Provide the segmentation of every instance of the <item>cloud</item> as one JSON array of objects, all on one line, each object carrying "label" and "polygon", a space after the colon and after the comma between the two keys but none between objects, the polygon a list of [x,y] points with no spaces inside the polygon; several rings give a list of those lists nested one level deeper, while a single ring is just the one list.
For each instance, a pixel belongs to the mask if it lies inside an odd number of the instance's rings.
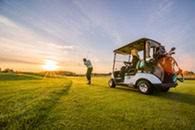
[{"label": "cloud", "polygon": [[171,7],[173,4],[173,0],[164,0],[158,4],[157,8],[151,16],[150,15],[151,19],[152,19],[156,18],[161,17],[169,12]]},{"label": "cloud", "polygon": [[74,45],[60,45],[56,43],[48,42],[37,41],[38,43],[52,47],[56,49],[73,49],[77,47]]},{"label": "cloud", "polygon": [[[65,56],[66,58],[68,52],[67,51],[77,48],[77,46],[73,45],[61,45],[58,43],[54,43],[59,39],[49,39],[47,36],[47,39],[42,35],[34,33],[32,29],[19,24],[13,20],[2,15],[0,15],[0,27],[2,27],[1,31],[0,31],[2,35],[0,37],[0,45],[2,49],[1,50],[0,54],[3,56],[8,58],[9,59],[3,61],[10,62],[15,60],[9,60],[10,57],[17,59],[16,60],[15,62],[26,63],[31,63],[18,60],[17,61],[18,57],[21,59],[26,59],[28,62],[28,58],[34,59],[34,60],[39,58],[39,60],[43,59],[47,59],[47,58],[52,56],[56,59],[66,59]],[[36,39],[41,39],[37,42]],[[47,42],[49,41],[55,41],[53,42]],[[46,42],[41,42],[43,41],[48,41]],[[10,36],[12,37],[10,40]],[[33,61],[32,64],[34,63]]]},{"label": "cloud", "polygon": [[[100,28],[102,34],[105,34],[110,37],[113,41],[115,45],[117,45],[123,42],[122,39],[123,39],[119,32],[117,26],[119,25],[112,21],[114,21],[116,20],[112,13],[114,12],[109,12],[111,11],[107,9],[106,3],[103,3],[103,1],[82,1],[82,2],[78,0],[73,0],[74,3],[81,11],[86,17],[88,19],[86,23],[87,27],[94,30],[94,31],[99,29]],[[93,33],[92,31],[91,33]],[[96,33],[95,34],[96,36]]]},{"label": "cloud", "polygon": [[49,43],[49,46],[53,47],[57,49],[74,49],[76,47],[73,45],[58,45],[53,43]]},{"label": "cloud", "polygon": [[19,63],[28,64],[32,64],[41,65],[42,63],[35,62],[24,60],[13,59],[0,57],[0,63],[6,63],[4,62],[9,63]]},{"label": "cloud", "polygon": [[[64,39],[69,42],[74,43],[72,42],[76,43],[75,36],[72,36],[72,34],[81,34],[81,32],[74,26],[79,24],[77,23],[73,23],[71,18],[69,18],[70,14],[66,15],[68,8],[60,8],[56,8],[53,6],[53,2],[48,1],[43,3],[46,6],[42,6],[39,2],[31,1],[29,1],[29,4],[20,2],[18,1],[5,1],[6,4],[9,5],[9,8],[3,8],[4,10],[3,11],[8,13],[7,18],[5,17],[1,17],[0,19],[3,23],[5,25],[9,25],[10,27],[14,27],[17,29],[13,30],[12,30],[11,34],[16,35],[15,33],[17,30],[18,34],[16,34],[21,36],[21,34],[26,35],[22,38],[27,38],[30,36],[35,36],[39,39],[49,39],[47,40],[51,41],[54,39],[60,41],[64,41]],[[58,1],[58,2],[55,3],[59,5],[59,7],[63,4]]]},{"label": "cloud", "polygon": [[166,13],[166,10],[167,12],[173,3],[172,0],[165,0],[165,1],[159,4],[159,10],[156,10],[156,14],[159,15],[164,15],[162,14]]},{"label": "cloud", "polygon": [[16,27],[16,24],[6,17],[5,17],[1,15],[0,16],[0,23],[6,25],[10,27]]}]

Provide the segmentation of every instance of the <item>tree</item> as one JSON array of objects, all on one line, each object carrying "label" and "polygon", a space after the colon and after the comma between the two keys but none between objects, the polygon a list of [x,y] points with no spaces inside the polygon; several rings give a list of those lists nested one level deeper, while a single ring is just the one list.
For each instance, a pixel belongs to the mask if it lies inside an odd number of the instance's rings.
[{"label": "tree", "polygon": [[189,71],[188,74],[191,75],[195,73],[193,71]]},{"label": "tree", "polygon": [[8,73],[13,73],[15,71],[12,69],[7,68],[3,71],[1,72]]},{"label": "tree", "polygon": [[195,73],[192,71],[184,71],[183,74],[186,75],[193,75]]}]

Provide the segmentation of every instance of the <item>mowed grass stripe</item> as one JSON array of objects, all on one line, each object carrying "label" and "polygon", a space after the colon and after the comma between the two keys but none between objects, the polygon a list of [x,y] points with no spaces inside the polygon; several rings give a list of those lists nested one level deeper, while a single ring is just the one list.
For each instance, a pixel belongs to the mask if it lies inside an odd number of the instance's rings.
[{"label": "mowed grass stripe", "polygon": [[[1,91],[1,95],[7,95],[11,94],[12,96],[8,98],[5,96],[1,96],[0,99],[2,101],[0,104],[0,127],[8,129],[27,129],[37,127],[42,120],[47,116],[49,111],[57,102],[62,95],[66,93],[71,85],[71,80],[65,78],[61,78],[49,79],[49,78],[45,80],[29,80],[25,79],[25,81],[19,81],[17,80],[12,82],[8,81],[0,82],[0,84],[9,84],[10,89],[6,89],[6,87],[4,91]],[[1,90],[3,90],[2,88],[1,86]]]}]

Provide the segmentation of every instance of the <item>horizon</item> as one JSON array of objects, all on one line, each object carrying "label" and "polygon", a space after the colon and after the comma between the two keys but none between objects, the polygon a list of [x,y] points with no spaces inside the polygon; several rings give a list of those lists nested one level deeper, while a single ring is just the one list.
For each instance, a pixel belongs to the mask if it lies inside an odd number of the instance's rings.
[{"label": "horizon", "polygon": [[54,67],[56,71],[70,71],[79,74],[83,74],[86,72],[86,68],[82,60],[84,58],[90,59],[94,68],[93,73],[109,73],[112,69],[113,55],[113,50],[143,37],[150,38],[159,42],[169,51],[172,47],[176,47],[176,54],[173,56],[176,60],[183,71],[191,71],[195,72],[195,53],[194,48],[195,26],[195,1],[193,0],[186,1],[166,0],[161,0],[157,1],[153,0],[145,1],[141,0],[135,1],[123,0],[125,1],[110,0],[106,1],[102,0],[96,0],[92,1],[88,0],[78,1],[80,0],[64,1],[50,1],[52,0],[43,1],[29,0],[28,2],[16,0],[2,0],[0,3],[0,45],[1,49],[0,54],[0,67],[2,70],[6,68],[11,68],[15,70],[27,72],[38,72],[45,71],[44,65],[46,65],[46,61],[50,60],[56,62]]}]

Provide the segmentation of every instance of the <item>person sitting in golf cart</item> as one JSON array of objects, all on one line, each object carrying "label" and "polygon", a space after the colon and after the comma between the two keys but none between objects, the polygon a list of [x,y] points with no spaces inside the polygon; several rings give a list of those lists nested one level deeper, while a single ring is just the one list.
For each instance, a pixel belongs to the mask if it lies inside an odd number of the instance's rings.
[{"label": "person sitting in golf cart", "polygon": [[136,68],[137,63],[140,59],[139,60],[138,50],[137,49],[133,49],[132,51],[131,49],[131,53],[133,57],[133,58],[131,62],[128,62],[124,61],[124,63],[126,66],[130,66],[132,68]]},{"label": "person sitting in golf cart", "polygon": [[123,66],[121,69],[121,78],[124,79],[124,77],[125,73],[129,71],[131,69],[136,69],[137,62],[141,59],[139,59],[138,50],[134,49],[132,51],[131,49],[131,53],[133,57],[133,58],[131,62],[128,62],[124,61],[124,64],[127,66]]}]

